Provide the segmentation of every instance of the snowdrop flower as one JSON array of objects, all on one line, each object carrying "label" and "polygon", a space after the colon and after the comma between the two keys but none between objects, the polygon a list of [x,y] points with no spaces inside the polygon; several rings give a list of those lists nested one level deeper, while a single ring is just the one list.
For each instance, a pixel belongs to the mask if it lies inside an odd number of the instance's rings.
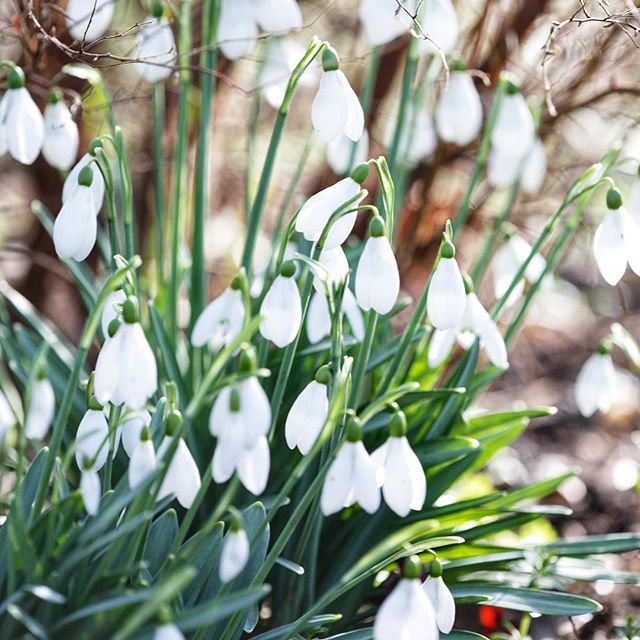
[{"label": "snowdrop flower", "polygon": [[516,159],[521,159],[531,148],[534,141],[535,131],[534,121],[525,99],[518,88],[511,82],[507,80],[507,86],[501,102],[491,136],[491,144],[504,155],[510,155]]},{"label": "snowdrop flower", "polygon": [[41,440],[45,437],[53,420],[55,412],[55,394],[51,383],[46,377],[44,371],[40,370],[31,390],[31,396],[25,422],[25,430],[27,438]]},{"label": "snowdrop flower", "polygon": [[[160,487],[157,500],[169,495],[174,494],[180,504],[187,509],[191,506],[201,485],[199,470],[184,439],[180,438],[174,454],[170,461],[166,474]],[[182,415],[177,411],[172,411],[167,418],[166,425],[166,433],[159,447],[157,456],[161,461],[172,444],[173,437],[182,422]]]},{"label": "snowdrop flower", "polygon": [[123,421],[119,429],[116,438],[117,443],[121,437],[122,443],[127,456],[131,457],[134,450],[140,441],[141,435],[144,428],[149,426],[151,422],[151,414],[145,410],[138,410],[125,413]]},{"label": "snowdrop flower", "polygon": [[353,167],[366,162],[369,146],[369,136],[366,128],[359,140],[355,143],[342,133],[326,145],[326,159],[333,172],[337,175],[343,175],[348,173]]},{"label": "snowdrop flower", "polygon": [[90,3],[85,0],[69,0],[65,14],[67,27],[70,35],[76,40],[85,40],[90,41],[95,40],[103,36],[109,27],[115,11],[115,4],[114,0],[92,0]]},{"label": "snowdrop flower", "polygon": [[462,320],[466,304],[465,288],[462,276],[455,257],[455,248],[452,242],[447,239],[441,245],[439,253],[440,257],[430,281],[427,297],[427,315],[435,328],[441,330],[451,329],[457,326]]},{"label": "snowdrop flower", "polygon": [[[498,248],[492,260],[492,269],[494,277],[494,295],[498,300],[505,294],[519,270],[530,254],[532,248],[520,235],[514,234],[509,237],[505,243]],[[546,268],[546,262],[540,254],[535,254],[524,272],[524,279],[530,283],[536,282],[542,275]],[[523,294],[524,284],[522,278],[515,286],[507,301],[507,306],[511,305]]]},{"label": "snowdrop flower", "polygon": [[255,19],[251,0],[222,0],[218,24],[217,38],[221,50],[228,59],[235,60],[250,53],[254,47],[258,36],[258,27]]},{"label": "snowdrop flower", "polygon": [[16,420],[10,405],[4,393],[0,389],[0,442],[3,440],[5,435],[10,428],[15,424]]},{"label": "snowdrop flower", "polygon": [[407,18],[403,20],[404,13],[395,0],[362,0],[359,7],[359,17],[362,24],[365,36],[374,47],[390,42],[404,33],[408,30]]},{"label": "snowdrop flower", "polygon": [[459,34],[459,26],[457,16],[451,0],[424,0],[420,21],[429,39],[419,39],[420,50],[424,53],[428,53],[448,55],[455,49]]},{"label": "snowdrop flower", "polygon": [[8,151],[13,158],[22,164],[30,165],[35,161],[41,150],[44,138],[44,119],[38,107],[26,88],[24,72],[18,67],[12,67],[7,78],[8,88],[0,102],[0,156]]},{"label": "snowdrop flower", "polygon": [[78,126],[74,121],[70,111],[63,99],[62,94],[59,89],[54,89],[49,95],[48,103],[44,112],[44,133],[42,151],[45,160],[53,167],[62,171],[66,171],[70,169],[76,158],[78,150],[79,140]]},{"label": "snowdrop flower", "polygon": [[266,32],[283,32],[302,28],[302,17],[301,12],[296,0],[253,0],[253,9],[256,22],[261,29]]},{"label": "snowdrop flower", "polygon": [[358,98],[341,69],[338,56],[334,49],[328,46],[323,49],[322,58],[323,73],[320,82],[319,88],[312,105],[312,122],[318,136],[325,142],[330,142],[342,133],[354,142],[360,139],[363,133],[364,125],[364,114]]},{"label": "snowdrop flower", "polygon": [[209,344],[214,351],[233,342],[239,334],[244,324],[246,313],[243,295],[243,286],[245,282],[243,274],[239,274],[233,280],[230,286],[218,297],[211,302],[202,312],[195,323],[190,340],[194,346],[199,347]]},{"label": "snowdrop flower", "polygon": [[270,340],[278,347],[282,348],[293,342],[300,330],[302,319],[302,305],[299,290],[294,277],[296,269],[293,261],[285,261],[280,268],[280,274],[276,277],[264,298],[260,308],[260,333],[265,339]]},{"label": "snowdrop flower", "polygon": [[426,477],[420,461],[412,449],[406,436],[407,428],[405,414],[397,411],[391,419],[389,426],[390,438],[372,454],[371,458],[376,468],[376,476],[378,485],[382,488],[382,495],[389,508],[401,517],[405,517],[412,510],[418,510],[422,509],[426,495]]},{"label": "snowdrop flower", "polygon": [[349,266],[348,261],[342,247],[339,245],[331,249],[323,249],[319,255],[318,262],[323,268],[323,270],[317,269],[317,273],[313,281],[313,285],[316,291],[322,292],[346,281],[349,274]]},{"label": "snowdrop flower", "polygon": [[514,155],[511,150],[506,152],[500,148],[492,146],[489,152],[487,164],[487,179],[490,185],[496,189],[506,188],[514,184],[522,172],[524,162],[524,158],[518,154]]},{"label": "snowdrop flower", "polygon": [[[258,82],[261,88],[261,94],[268,104],[276,110],[280,107],[284,98],[289,79],[296,66],[304,54],[304,50],[295,42],[286,38],[279,38],[273,37],[268,42],[264,60],[261,68]],[[314,80],[308,70],[300,77],[299,86],[307,85]]]},{"label": "snowdrop flower", "polygon": [[149,345],[139,321],[138,303],[136,297],[130,297],[123,304],[123,322],[113,337],[104,344],[99,354],[95,369],[95,394],[99,402],[104,405],[109,402],[115,405],[125,404],[132,409],[141,409],[157,389],[157,366],[153,351]]},{"label": "snowdrop flower", "polygon": [[[311,344],[315,344],[324,338],[329,336],[331,331],[331,316],[328,301],[323,293],[317,292],[312,297],[306,315],[306,326],[307,338]],[[364,337],[364,322],[360,308],[354,295],[346,286],[343,294],[341,311],[348,322],[353,335],[357,341],[362,341]]]},{"label": "snowdrop flower", "polygon": [[598,410],[604,413],[608,412],[612,404],[616,388],[616,372],[611,358],[609,346],[601,344],[597,352],[592,355],[584,364],[576,380],[575,391],[575,400],[581,414],[585,417],[590,417]]},{"label": "snowdrop flower", "polygon": [[180,630],[175,624],[171,623],[166,623],[157,627],[154,631],[153,640],[184,640],[184,636]]},{"label": "snowdrop flower", "polygon": [[[362,189],[362,185],[368,176],[369,170],[368,164],[360,164],[352,171],[351,175],[328,187],[310,197],[301,208],[296,219],[295,229],[304,235],[305,239],[314,242],[320,240],[324,230],[334,213],[349,202],[355,207],[365,194]],[[323,249],[331,249],[341,244],[349,237],[357,218],[357,212],[353,211],[341,216],[334,222],[325,239]]]},{"label": "snowdrop flower", "polygon": [[122,306],[127,297],[125,292],[120,289],[112,292],[108,295],[104,305],[101,317],[101,329],[105,339],[109,339],[109,327],[112,321],[118,318],[121,312]]},{"label": "snowdrop flower", "polygon": [[444,89],[438,101],[435,112],[435,122],[438,135],[444,142],[465,146],[472,142],[478,135],[482,127],[482,120],[483,116],[481,100],[471,75],[462,70],[454,70],[451,74],[448,87]]},{"label": "snowdrop flower", "polygon": [[222,583],[228,583],[239,575],[246,565],[249,559],[250,549],[249,539],[243,526],[242,517],[234,508],[231,512],[231,526],[223,541],[223,545],[220,557],[219,576]]},{"label": "snowdrop flower", "polygon": [[154,83],[163,81],[170,77],[176,57],[176,47],[174,35],[169,23],[163,16],[164,10],[162,2],[154,2],[152,6],[152,15],[145,18],[136,35],[133,57],[149,62],[134,63],[134,67],[141,77],[149,83]]},{"label": "snowdrop flower", "polygon": [[[432,118],[424,108],[416,112],[414,107],[410,105],[403,130],[400,135],[399,154],[406,164],[414,165],[427,159],[433,154],[437,146],[437,137]],[[388,136],[389,146],[395,131],[395,120],[389,120]]]},{"label": "snowdrop flower", "polygon": [[623,276],[628,264],[636,274],[640,276],[640,226],[636,223],[631,215],[622,205],[622,197],[617,189],[611,188],[607,194],[607,206],[608,210],[603,221],[596,230],[593,241],[593,250],[596,262],[602,276],[609,285],[615,286]]},{"label": "snowdrop flower", "polygon": [[138,443],[134,449],[129,462],[128,477],[130,488],[135,489],[145,481],[155,470],[157,466],[157,459],[149,428],[145,427],[142,432]]},{"label": "snowdrop flower", "polygon": [[63,185],[62,198],[63,205],[80,189],[79,176],[84,168],[88,167],[92,174],[92,179],[90,187],[93,197],[93,204],[95,215],[97,215],[102,207],[105,193],[105,188],[104,179],[99,169],[95,164],[95,150],[100,146],[98,142],[94,142],[91,146],[89,151],[80,159],[69,173]]},{"label": "snowdrop flower", "polygon": [[385,223],[381,217],[377,216],[371,220],[369,227],[369,237],[366,243],[358,264],[355,281],[355,292],[358,303],[362,309],[366,311],[372,309],[381,315],[389,313],[395,304],[398,296],[400,284],[399,273],[394,254],[385,232]]},{"label": "snowdrop flower", "polygon": [[320,505],[323,514],[327,516],[337,512],[357,502],[366,511],[371,514],[375,513],[380,505],[380,490],[377,483],[375,466],[362,441],[362,428],[357,419],[351,418],[347,424],[346,437],[329,469],[322,488]]},{"label": "snowdrop flower", "polygon": [[80,491],[84,506],[88,514],[93,516],[98,513],[101,494],[101,483],[100,478],[96,470],[92,468],[86,468],[81,471],[80,486]]},{"label": "snowdrop flower", "polygon": [[542,188],[546,174],[547,163],[545,149],[541,140],[537,136],[525,159],[520,178],[522,190],[528,194],[535,194]]},{"label": "snowdrop flower", "polygon": [[436,613],[430,599],[421,585],[421,576],[422,570],[420,561],[417,556],[412,556],[405,561],[403,569],[403,576],[393,591],[380,606],[374,622],[373,635],[374,640],[396,640],[400,638],[420,638],[424,640],[438,640],[439,634],[436,618]]},{"label": "snowdrop flower", "polygon": [[309,453],[319,436],[327,418],[329,407],[329,402],[327,386],[332,378],[328,366],[323,366],[316,372],[315,377],[303,390],[294,402],[287,416],[285,426],[285,438],[290,449],[298,448],[303,456]]},{"label": "snowdrop flower", "polygon": [[455,619],[455,602],[454,597],[442,578],[442,564],[437,558],[430,562],[429,576],[423,584],[423,588],[433,606],[436,616],[437,624],[441,633],[448,634],[451,632]]},{"label": "snowdrop flower", "polygon": [[59,257],[70,259],[80,262],[86,259],[95,245],[97,234],[97,224],[95,212],[95,205],[91,188],[93,180],[93,173],[90,167],[84,167],[78,175],[78,187],[63,205],[54,223],[53,238],[56,251]]}]

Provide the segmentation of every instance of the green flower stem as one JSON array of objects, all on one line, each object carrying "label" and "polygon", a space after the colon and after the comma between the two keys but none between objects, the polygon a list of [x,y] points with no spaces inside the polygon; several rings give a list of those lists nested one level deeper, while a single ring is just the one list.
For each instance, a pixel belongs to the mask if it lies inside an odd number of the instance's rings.
[{"label": "green flower stem", "polygon": [[105,185],[107,209],[106,216],[109,235],[111,256],[110,265],[112,272],[118,268],[112,256],[121,254],[121,250],[117,220],[117,208],[113,178],[109,162],[105,150],[100,147],[96,149],[96,164],[103,178]]},{"label": "green flower stem", "polygon": [[[186,63],[180,69],[180,89],[178,105],[178,119],[174,171],[175,181],[173,186],[172,217],[170,251],[171,258],[169,280],[168,313],[168,337],[175,348],[178,341],[178,297],[180,280],[179,263],[180,236],[182,228],[182,217],[185,174],[188,137],[189,94],[191,85],[191,73],[189,67]],[[191,48],[191,16],[193,0],[185,0],[180,4],[179,25],[179,44],[178,48],[180,56],[187,56]]]},{"label": "green flower stem", "polygon": [[132,258],[135,252],[133,204],[133,195],[131,177],[126,152],[123,131],[119,126],[116,126],[114,136],[117,154],[121,183],[123,204],[124,210],[123,219],[125,238],[125,257],[129,260]]},{"label": "green flower stem", "polygon": [[165,196],[165,175],[164,166],[165,162],[164,147],[164,136],[166,124],[165,89],[164,83],[158,81],[153,88],[153,120],[154,194],[155,214],[154,221],[155,225],[156,263],[158,282],[159,287],[164,281],[164,249],[166,205]]},{"label": "green flower stem", "polygon": [[375,337],[378,319],[378,315],[372,308],[366,313],[365,328],[365,334],[355,359],[355,367],[352,381],[351,396],[349,403],[349,408],[357,409],[362,393],[362,388],[367,367],[371,352],[373,341]]},{"label": "green flower stem", "polygon": [[476,287],[479,285],[488,265],[501,234],[504,223],[509,219],[518,195],[520,185],[518,179],[510,187],[507,198],[499,215],[493,221],[486,235],[481,252],[471,274],[472,280]]},{"label": "green flower stem", "polygon": [[326,45],[315,37],[311,42],[304,55],[294,70],[288,82],[286,91],[275,123],[257,190],[249,215],[247,236],[242,259],[242,265],[250,277],[254,251],[260,224],[276,156],[293,96],[299,80],[302,74]]},{"label": "green flower stem", "polygon": [[477,184],[485,168],[487,162],[490,149],[492,133],[496,122],[501,102],[506,90],[507,82],[505,78],[501,78],[498,82],[481,141],[479,150],[470,180],[461,203],[452,224],[453,232],[453,238],[462,229],[468,217],[471,205],[471,200]]},{"label": "green flower stem", "polygon": [[[191,274],[190,302],[191,306],[190,332],[204,308],[206,301],[206,272],[204,244],[205,240],[205,223],[209,200],[208,178],[212,116],[212,109],[216,88],[214,72],[217,64],[217,51],[215,44],[220,7],[219,0],[205,0],[203,7],[203,50],[200,57],[200,66],[206,70],[201,76],[200,123],[196,159],[193,230],[191,255],[192,259]],[[202,349],[192,347],[190,360],[193,386],[200,380],[202,369]]]}]

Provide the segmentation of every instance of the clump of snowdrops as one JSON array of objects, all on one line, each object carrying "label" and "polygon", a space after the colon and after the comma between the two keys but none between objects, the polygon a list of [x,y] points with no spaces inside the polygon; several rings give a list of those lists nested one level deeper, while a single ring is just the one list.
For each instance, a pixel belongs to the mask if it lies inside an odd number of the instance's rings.
[{"label": "clump of snowdrops", "polygon": [[[192,229],[184,226],[189,70],[180,69],[181,97],[171,203],[156,189],[156,251],[143,251],[137,242],[125,137],[117,123],[95,139],[77,164],[78,130],[59,90],[53,86],[43,119],[28,91],[24,72],[8,60],[8,87],[0,104],[2,149],[27,165],[39,155],[66,174],[60,211],[53,217],[39,202],[32,209],[54,240],[56,252],[76,283],[88,317],[78,345],[72,344],[6,282],[1,282],[0,333],[3,360],[0,400],[4,476],[14,482],[0,536],[0,612],[4,637],[237,638],[246,633],[256,638],[478,638],[456,621],[456,605],[480,603],[521,612],[520,629],[525,633],[533,615],[571,616],[598,612],[598,603],[567,588],[575,578],[627,581],[635,577],[606,570],[596,555],[639,548],[639,536],[622,534],[533,545],[498,543],[496,536],[549,516],[570,516],[567,509],[538,503],[570,477],[570,473],[527,486],[460,498],[457,489],[524,431],[530,419],[553,413],[546,407],[479,413],[472,411],[477,397],[509,366],[508,347],[537,291],[556,266],[593,194],[608,184],[617,149],[575,182],[533,246],[511,233],[493,256],[495,306],[488,311],[475,292],[500,234],[489,228],[485,247],[468,273],[460,270],[456,239],[468,214],[472,193],[486,166],[491,185],[538,189],[544,177],[544,153],[525,99],[510,78],[501,78],[485,125],[475,86],[458,61],[435,110],[438,136],[449,143],[465,145],[481,135],[476,171],[456,217],[446,225],[431,275],[418,301],[404,300],[393,247],[401,184],[418,140],[415,96],[403,92],[388,157],[366,158],[364,109],[341,67],[339,56],[327,42],[314,39],[264,97],[276,103],[278,115],[249,215],[242,262],[221,295],[207,301],[203,234],[206,211],[209,117],[200,117]],[[297,86],[314,61],[323,69],[309,118],[342,179],[308,199],[273,235],[273,258],[264,272],[255,273],[253,257],[280,141]],[[205,1],[204,40],[221,40],[228,58],[246,54],[259,29],[281,31],[300,27],[297,3],[259,2],[254,24],[249,3]],[[136,37],[137,71],[156,88],[171,74],[176,58],[173,34],[161,3],[153,3],[150,17]],[[406,65],[415,65],[418,55],[449,55],[457,37],[454,8],[443,0],[423,3],[441,21],[432,42],[412,41]],[[97,2],[95,23],[72,1],[68,13],[77,38],[100,37],[112,19],[112,3]],[[380,45],[411,27],[393,13],[377,21],[365,1],[360,15],[372,44]],[[108,96],[96,70],[69,64],[64,72],[84,79]],[[201,114],[210,114],[215,88],[211,74],[201,84]],[[607,268],[608,245],[595,254],[608,282],[624,267]],[[190,29],[190,2],[181,3],[180,38]],[[357,216],[369,219],[364,239],[351,237]],[[610,187],[606,199],[611,212],[621,209],[619,193]],[[192,319],[182,327],[178,311],[187,295]],[[217,52],[213,46],[202,53],[202,64],[214,69]],[[183,239],[191,245],[190,266],[178,258]],[[96,247],[101,264],[96,273],[84,261]],[[410,304],[410,318],[401,330],[393,318]],[[500,322],[505,307],[515,308],[509,322]]]}]

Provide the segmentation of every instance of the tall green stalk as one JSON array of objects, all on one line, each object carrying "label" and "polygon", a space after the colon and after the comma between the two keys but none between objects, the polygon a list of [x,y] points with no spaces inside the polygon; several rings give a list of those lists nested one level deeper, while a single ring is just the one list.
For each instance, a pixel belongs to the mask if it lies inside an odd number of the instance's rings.
[{"label": "tall green stalk", "polygon": [[164,148],[164,139],[166,123],[165,92],[165,83],[157,82],[153,88],[153,132],[154,184],[155,214],[154,218],[156,253],[156,262],[158,282],[158,286],[161,286],[164,280],[164,257],[166,213],[165,178],[164,165],[165,161]]}]

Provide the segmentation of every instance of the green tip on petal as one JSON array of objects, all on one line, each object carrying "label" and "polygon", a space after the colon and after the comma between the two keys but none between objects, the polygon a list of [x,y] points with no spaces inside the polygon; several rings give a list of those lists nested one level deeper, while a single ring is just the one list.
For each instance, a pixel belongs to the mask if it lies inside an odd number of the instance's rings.
[{"label": "green tip on petal", "polygon": [[451,61],[449,65],[450,71],[453,72],[462,72],[467,70],[467,66],[464,61],[460,59],[456,59],[452,61]]},{"label": "green tip on petal", "polygon": [[465,289],[465,293],[468,294],[473,293],[475,289],[473,281],[471,277],[468,273],[464,272],[462,275]]},{"label": "green tip on petal", "polygon": [[440,250],[440,257],[442,258],[451,259],[455,257],[455,247],[451,241],[446,241],[441,244]]},{"label": "green tip on petal", "polygon": [[93,179],[93,170],[91,166],[87,165],[79,172],[78,177],[78,184],[82,186],[89,187],[92,185]]},{"label": "green tip on petal", "polygon": [[422,579],[422,564],[418,556],[413,555],[405,560],[403,567],[403,577],[410,580],[418,579]]},{"label": "green tip on petal", "polygon": [[148,426],[146,426],[142,429],[141,433],[140,438],[142,442],[146,442],[150,440],[151,440],[151,432]]},{"label": "green tip on petal", "polygon": [[164,5],[162,1],[158,0],[151,3],[150,12],[153,17],[158,19],[162,17],[164,13]]},{"label": "green tip on petal", "polygon": [[63,101],[63,96],[62,92],[58,87],[54,87],[54,88],[50,90],[48,97],[48,104],[56,104]]},{"label": "green tip on petal", "polygon": [[383,219],[379,216],[374,216],[371,220],[369,224],[369,232],[370,236],[374,238],[379,237],[383,237],[385,234],[385,224]]},{"label": "green tip on petal", "polygon": [[359,164],[352,170],[349,177],[361,186],[365,181],[369,175],[370,171],[370,167],[368,163],[364,162]]},{"label": "green tip on petal", "polygon": [[157,623],[162,626],[172,623],[175,617],[173,614],[172,610],[167,604],[162,605],[156,615]]},{"label": "green tip on petal", "polygon": [[232,506],[229,507],[230,519],[230,527],[231,531],[236,532],[240,531],[244,529],[244,525],[242,515],[238,509]]},{"label": "green tip on petal", "polygon": [[390,436],[398,438],[406,436],[407,430],[407,422],[405,414],[401,411],[397,411],[392,417],[389,424],[389,430]]},{"label": "green tip on petal", "polygon": [[88,408],[93,411],[102,411],[103,407],[100,403],[95,396],[92,395],[90,399],[88,404]]},{"label": "green tip on petal", "polygon": [[102,141],[99,139],[94,139],[90,144],[88,148],[88,151],[90,155],[95,156],[98,149],[103,147]]},{"label": "green tip on petal", "polygon": [[40,381],[46,379],[46,373],[44,368],[42,364],[38,364],[37,367],[36,375],[36,379]]},{"label": "green tip on petal", "polygon": [[608,190],[606,197],[606,202],[607,208],[613,210],[618,209],[622,206],[623,202],[622,196],[619,190],[613,187]]},{"label": "green tip on petal", "polygon": [[514,95],[519,94],[521,90],[519,86],[511,79],[508,78],[504,80],[505,93],[508,95]]},{"label": "green tip on petal", "polygon": [[440,560],[435,557],[431,562],[429,566],[429,575],[434,578],[438,578],[442,576],[443,570],[442,564]]},{"label": "green tip on petal", "polygon": [[122,304],[122,313],[125,323],[131,324],[139,322],[139,312],[138,301],[135,296],[131,296]]},{"label": "green tip on petal", "polygon": [[597,353],[601,355],[608,355],[611,353],[612,347],[611,341],[609,339],[605,339],[598,345],[597,349]]},{"label": "green tip on petal", "polygon": [[8,74],[7,79],[9,89],[19,89],[25,87],[26,81],[25,74],[21,68],[16,66],[11,68]]},{"label": "green tip on petal", "polygon": [[173,436],[182,423],[182,416],[181,412],[177,410],[172,410],[167,417],[165,427],[165,432],[167,436]]},{"label": "green tip on petal", "polygon": [[315,375],[314,379],[318,384],[328,385],[332,378],[331,369],[330,365],[324,365],[318,369]]},{"label": "green tip on petal", "polygon": [[246,273],[242,269],[232,280],[230,285],[231,289],[237,291],[241,291],[245,289],[247,282]]},{"label": "green tip on petal", "polygon": [[257,358],[255,348],[249,344],[243,344],[238,357],[238,371],[242,373],[249,373],[255,370],[257,366]]},{"label": "green tip on petal", "polygon": [[240,411],[241,403],[240,399],[240,395],[237,388],[233,388],[230,393],[229,398],[229,411],[236,413]]},{"label": "green tip on petal", "polygon": [[90,457],[85,457],[84,456],[82,465],[84,471],[87,471],[91,469],[93,465],[93,463]]},{"label": "green tip on petal", "polygon": [[296,271],[296,266],[294,262],[290,260],[286,260],[288,261],[283,262],[281,266],[279,271],[280,275],[286,278],[290,278],[294,276]]},{"label": "green tip on petal", "polygon": [[362,426],[359,420],[355,417],[350,417],[347,423],[346,430],[346,441],[354,443],[362,440]]},{"label": "green tip on petal", "polygon": [[109,323],[108,328],[108,337],[113,337],[121,326],[121,322],[119,318],[115,318]]},{"label": "green tip on petal", "polygon": [[340,67],[340,60],[338,55],[334,48],[331,45],[327,44],[323,50],[322,57],[322,64],[324,72],[338,70]]}]

